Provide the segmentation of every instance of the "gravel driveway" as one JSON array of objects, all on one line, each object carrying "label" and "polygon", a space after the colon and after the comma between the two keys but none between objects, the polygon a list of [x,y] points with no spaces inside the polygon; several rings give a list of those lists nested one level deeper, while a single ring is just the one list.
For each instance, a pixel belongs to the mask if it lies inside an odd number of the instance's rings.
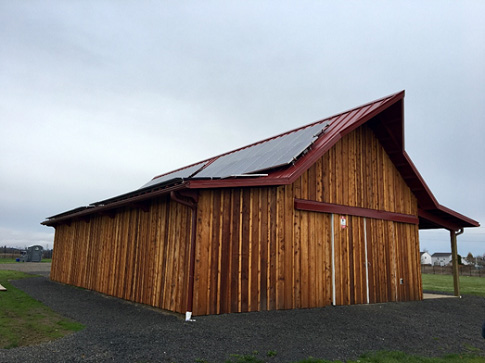
[{"label": "gravel driveway", "polygon": [[[86,325],[86,329],[55,341],[34,346],[0,351],[0,362],[114,361],[119,362],[194,362],[201,359],[210,362],[222,362],[231,358],[231,354],[251,354],[254,350],[259,352],[257,356],[271,362],[289,362],[306,358],[310,356],[328,359],[354,359],[365,352],[379,350],[398,350],[428,356],[471,351],[485,356],[485,340],[481,336],[481,326],[485,316],[485,298],[467,296],[463,298],[436,299],[416,302],[363,305],[287,311],[230,314],[215,316],[196,317],[196,322],[185,322],[181,316],[50,281],[44,277],[36,277],[12,282],[16,286],[60,313],[81,322]],[[268,351],[277,352],[274,357],[266,357]]]}]

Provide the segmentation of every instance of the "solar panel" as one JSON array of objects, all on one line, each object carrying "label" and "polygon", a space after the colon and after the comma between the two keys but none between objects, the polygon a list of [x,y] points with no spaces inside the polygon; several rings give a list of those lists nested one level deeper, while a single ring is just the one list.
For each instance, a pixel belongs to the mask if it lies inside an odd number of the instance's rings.
[{"label": "solar panel", "polygon": [[256,173],[282,166],[290,164],[314,142],[318,136],[329,123],[325,122],[304,128],[295,131],[236,151],[222,156],[218,158],[212,163],[195,175],[194,178],[222,178],[245,174]]},{"label": "solar panel", "polygon": [[186,179],[196,172],[208,162],[204,161],[189,167],[172,172],[153,179],[147,183],[143,185],[140,189],[147,187],[153,186],[159,184],[172,180],[181,178]]}]

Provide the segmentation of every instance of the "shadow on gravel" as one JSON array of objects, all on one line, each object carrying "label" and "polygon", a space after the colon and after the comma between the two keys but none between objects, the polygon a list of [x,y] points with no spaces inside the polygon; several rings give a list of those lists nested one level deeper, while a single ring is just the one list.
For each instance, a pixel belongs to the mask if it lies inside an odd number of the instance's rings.
[{"label": "shadow on gravel", "polygon": [[266,356],[266,352],[272,352],[273,356],[266,358],[271,362],[289,362],[304,359],[310,356],[325,359],[354,359],[366,352],[382,350],[397,350],[425,356],[441,356],[448,353],[470,352],[485,355],[485,340],[481,336],[482,323],[485,318],[485,298],[467,296],[462,299],[435,299],[416,302],[330,307],[315,309],[293,310],[197,317],[195,322],[185,322],[182,316],[106,296],[93,292],[53,282],[42,277],[13,281],[14,285],[58,312],[86,325],[86,329],[61,339],[33,347],[0,350],[0,361],[25,362],[77,361],[158,362],[194,362],[201,359],[210,362],[220,362],[230,358],[232,354],[249,354],[256,350]]}]

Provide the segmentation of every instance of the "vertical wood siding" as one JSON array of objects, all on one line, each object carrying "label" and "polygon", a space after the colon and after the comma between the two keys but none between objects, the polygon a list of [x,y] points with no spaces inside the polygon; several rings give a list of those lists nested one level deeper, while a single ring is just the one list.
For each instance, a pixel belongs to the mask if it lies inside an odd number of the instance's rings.
[{"label": "vertical wood siding", "polygon": [[[307,171],[301,176],[302,184],[307,184],[306,188],[302,188],[302,199],[306,199],[336,204],[408,214],[417,215],[417,200],[397,170],[370,128],[364,125],[344,137]],[[324,187],[317,188],[322,178]]]},{"label": "vertical wood siding", "polygon": [[[249,311],[272,310],[277,308],[277,265],[283,263],[277,259],[277,188],[239,188],[231,189],[204,191],[199,195],[196,251],[196,263],[194,295],[194,314],[199,315]],[[280,206],[279,212],[283,212]]]},{"label": "vertical wood siding", "polygon": [[141,209],[127,209],[118,210],[114,217],[97,215],[86,221],[81,220],[56,227],[54,254],[50,276],[53,280],[78,286],[121,298],[177,312],[185,312],[187,295],[191,218],[191,211],[186,207],[163,198],[152,202],[146,212]]},{"label": "vertical wood siding", "polygon": [[[339,216],[335,216],[332,235],[331,214],[294,210],[295,198],[408,214],[417,215],[417,201],[392,163],[370,128],[363,126],[342,139],[291,185],[253,188],[232,188],[201,190],[197,210],[196,248],[193,314],[199,315],[326,306],[332,303],[332,268],[335,268],[335,300],[338,305],[367,303],[367,295],[371,303],[422,299],[421,276],[419,272],[419,242],[417,225],[352,216],[347,216],[348,228],[340,228]],[[51,274],[53,280],[95,290],[110,295],[178,312],[184,312],[187,295],[191,224],[191,209],[165,198],[154,199],[145,211],[140,208],[119,209],[112,215],[94,215],[86,221],[80,220],[56,227],[54,253]],[[334,266],[332,266],[332,236],[334,243]]]},{"label": "vertical wood siding", "polygon": [[[304,199],[407,214],[417,215],[417,201],[369,127],[363,126],[342,139],[307,171],[291,185],[276,187],[203,190],[199,200],[194,314],[198,315],[325,306],[332,303],[331,214],[294,210],[293,205],[294,198]],[[421,278],[419,272],[419,245],[417,225],[380,220],[351,216],[347,216],[348,228],[340,228],[339,216],[335,217],[334,231],[336,300],[338,305],[367,303],[368,287],[370,303],[422,299]],[[365,248],[365,236],[367,236],[367,252]]]}]

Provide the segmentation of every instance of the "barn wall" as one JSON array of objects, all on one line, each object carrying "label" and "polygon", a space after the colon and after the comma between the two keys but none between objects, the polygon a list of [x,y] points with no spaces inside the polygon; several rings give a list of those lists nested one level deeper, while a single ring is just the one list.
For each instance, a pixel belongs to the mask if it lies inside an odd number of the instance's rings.
[{"label": "barn wall", "polygon": [[95,215],[86,220],[73,221],[70,225],[64,224],[57,226],[55,236],[55,248],[50,276],[53,280],[89,289],[128,300],[178,312],[185,312],[187,296],[191,216],[191,210],[177,203],[170,202],[166,199],[157,199],[142,208],[127,208],[118,210],[112,215]]},{"label": "barn wall", "polygon": [[[342,139],[307,171],[291,185],[275,187],[225,189],[201,191],[198,207],[198,216],[194,308],[195,315],[325,306],[332,303],[332,269],[331,250],[332,230],[330,214],[294,210],[294,198],[311,200],[413,215],[417,216],[417,201],[371,130],[364,125]],[[336,303],[340,305],[359,303],[374,302],[413,300],[421,299],[421,276],[419,272],[419,245],[417,225],[359,217],[347,216],[349,227],[340,229],[338,218],[334,218],[335,274]],[[365,235],[367,239],[368,270],[365,263]]]},{"label": "barn wall", "polygon": [[[295,194],[297,198],[418,216],[417,200],[394,165],[371,129],[364,125],[344,137],[294,183]],[[417,300],[422,298],[422,286],[420,270],[418,225],[393,222],[367,218],[366,223],[367,249],[370,302],[375,303],[379,302]],[[336,303],[340,305],[366,302],[365,271],[364,218],[346,215],[349,227],[342,230],[337,219],[334,226],[335,235]],[[404,284],[399,284],[402,277]]]},{"label": "barn wall", "polygon": [[295,194],[298,198],[357,207],[407,214],[417,215],[417,200],[395,167],[371,129],[367,126],[363,125],[343,138],[299,178],[295,183],[296,190]]},{"label": "barn wall", "polygon": [[277,259],[277,236],[276,225],[277,197],[276,188],[254,188],[203,191],[199,198],[197,241],[196,246],[196,263],[194,297],[194,314],[199,315],[243,311],[252,311],[276,309]]},{"label": "barn wall", "polygon": [[[335,302],[339,305],[374,302],[416,300],[422,297],[419,263],[418,225],[352,216],[347,216],[348,228],[341,229],[338,216],[333,221],[330,214],[297,210],[293,207],[295,198],[408,214],[417,216],[417,201],[369,128],[364,125],[342,139],[291,185],[274,187],[213,189],[200,191],[197,214],[196,249],[193,314],[197,315],[326,306],[332,303],[332,268],[335,268]],[[188,207],[169,200],[167,196],[138,207],[118,209],[111,215],[94,215],[85,220],[78,220],[56,226],[55,245],[51,274],[53,280],[95,290],[103,293],[173,311],[185,312],[187,296],[191,223],[191,211]],[[334,266],[332,266],[332,236],[334,241]]]}]

